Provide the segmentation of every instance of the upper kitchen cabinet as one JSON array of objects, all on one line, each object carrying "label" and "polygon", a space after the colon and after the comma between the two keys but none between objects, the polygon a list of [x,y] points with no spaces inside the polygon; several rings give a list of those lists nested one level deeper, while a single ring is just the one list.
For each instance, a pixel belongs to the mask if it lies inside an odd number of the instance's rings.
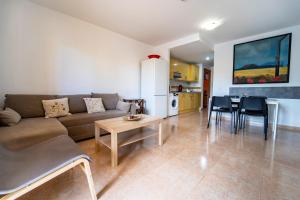
[{"label": "upper kitchen cabinet", "polygon": [[191,64],[189,65],[188,76],[187,81],[193,82],[197,82],[199,79],[199,67],[197,65]]},{"label": "upper kitchen cabinet", "polygon": [[179,65],[174,69],[178,69],[175,71],[178,72],[180,74],[180,78],[176,79],[178,80],[187,81],[188,79],[188,72],[189,66],[187,64],[183,63]]},{"label": "upper kitchen cabinet", "polygon": [[190,82],[197,82],[199,78],[199,69],[197,65],[192,64],[188,64],[173,58],[171,58],[170,63],[170,80],[174,80]]}]

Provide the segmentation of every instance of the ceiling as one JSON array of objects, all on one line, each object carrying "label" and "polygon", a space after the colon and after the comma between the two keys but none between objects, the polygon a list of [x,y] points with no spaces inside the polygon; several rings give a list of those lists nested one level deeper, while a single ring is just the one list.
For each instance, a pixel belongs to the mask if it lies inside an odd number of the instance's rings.
[{"label": "ceiling", "polygon": [[[269,31],[294,25],[300,24],[300,5],[299,0],[253,0],[249,1],[245,0],[181,0],[31,0],[31,1],[47,7],[86,21],[151,45],[158,45],[195,33],[200,32],[201,37],[206,38],[210,43],[214,44]],[[218,18],[224,20],[224,24],[213,31],[205,31],[198,29],[202,23],[211,18]]]},{"label": "ceiling", "polygon": [[[171,56],[186,62],[191,63],[202,64],[205,66],[213,66],[213,61],[214,55],[213,50],[206,45],[200,41],[196,41],[188,44],[176,47],[171,49]],[[208,62],[205,57],[209,57],[210,59]]]}]

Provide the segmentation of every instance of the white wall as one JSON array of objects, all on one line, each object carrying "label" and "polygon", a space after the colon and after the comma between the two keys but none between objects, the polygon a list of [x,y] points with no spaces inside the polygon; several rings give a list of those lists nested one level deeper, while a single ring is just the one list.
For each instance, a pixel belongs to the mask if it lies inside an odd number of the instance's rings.
[{"label": "white wall", "polygon": [[[253,85],[246,85],[248,87],[275,86],[273,87],[284,86],[300,86],[300,77],[299,79],[300,71],[300,59],[299,55],[300,49],[300,26],[295,26],[275,31],[253,36],[232,41],[215,45],[214,52],[214,74],[213,95],[224,95],[229,93],[229,87],[245,87],[245,85],[236,85],[232,85],[233,56],[233,48],[234,44],[245,42],[286,33],[292,33],[292,46],[291,50],[290,71],[290,82],[282,84],[275,84]],[[283,125],[300,127],[300,120],[299,116],[300,110],[300,100],[290,99],[279,99],[280,103],[279,120],[279,124]]]},{"label": "white wall", "polygon": [[139,87],[140,61],[144,59],[148,53],[152,51],[152,47],[121,35],[80,20],[46,8],[37,5],[25,0],[1,0],[0,5],[0,98],[3,100],[4,93],[44,93],[63,94],[88,93],[92,91],[99,92],[119,92],[121,96],[128,97],[139,97]]}]

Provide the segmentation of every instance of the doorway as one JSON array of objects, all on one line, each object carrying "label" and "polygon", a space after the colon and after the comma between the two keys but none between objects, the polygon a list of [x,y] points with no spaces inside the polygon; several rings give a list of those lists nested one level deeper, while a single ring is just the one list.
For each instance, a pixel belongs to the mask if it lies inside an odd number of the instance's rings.
[{"label": "doorway", "polygon": [[204,68],[203,79],[203,108],[206,109],[208,105],[211,91],[211,70],[206,68]]}]

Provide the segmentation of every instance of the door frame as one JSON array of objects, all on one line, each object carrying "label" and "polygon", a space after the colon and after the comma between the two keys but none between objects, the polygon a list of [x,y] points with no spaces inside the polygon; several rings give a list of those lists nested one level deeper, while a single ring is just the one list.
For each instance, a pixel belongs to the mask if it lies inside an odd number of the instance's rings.
[{"label": "door frame", "polygon": [[201,70],[202,71],[201,76],[202,74],[202,79],[201,88],[202,86],[201,95],[201,110],[205,109],[204,108],[204,83],[205,77],[204,79],[205,74],[205,72],[204,74],[205,69],[210,71],[210,93],[208,97],[208,101],[209,99],[212,95],[213,91],[213,67],[205,67],[203,66]]}]

